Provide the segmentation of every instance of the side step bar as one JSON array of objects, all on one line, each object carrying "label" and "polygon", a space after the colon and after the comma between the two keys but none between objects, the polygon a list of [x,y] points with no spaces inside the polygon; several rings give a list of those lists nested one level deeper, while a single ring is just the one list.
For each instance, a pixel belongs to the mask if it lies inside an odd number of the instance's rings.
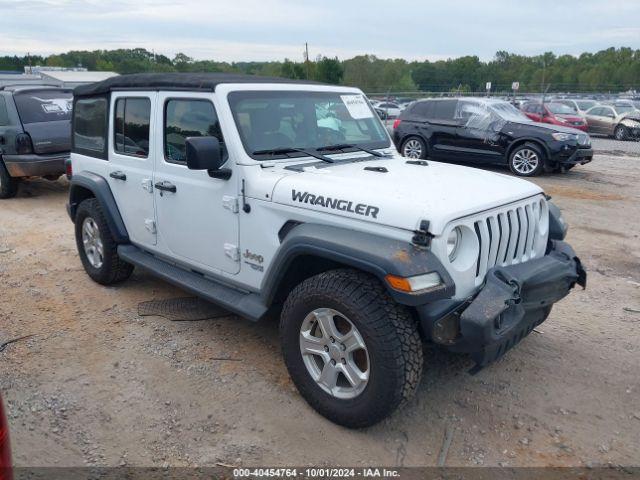
[{"label": "side step bar", "polygon": [[256,322],[264,316],[268,309],[263,303],[261,297],[254,293],[245,292],[223,284],[199,274],[177,267],[146,252],[133,245],[118,245],[118,255],[124,260],[134,265],[150,272],[154,275],[164,280],[192,293],[197,296],[216,304],[236,314]]}]

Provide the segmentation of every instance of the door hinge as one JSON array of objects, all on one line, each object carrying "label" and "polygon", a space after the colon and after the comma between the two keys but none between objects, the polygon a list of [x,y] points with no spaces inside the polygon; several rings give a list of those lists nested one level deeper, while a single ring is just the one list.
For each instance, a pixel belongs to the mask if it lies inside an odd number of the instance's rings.
[{"label": "door hinge", "polygon": [[142,188],[151,193],[153,192],[153,184],[152,180],[148,178],[144,178],[141,183],[142,184]]},{"label": "door hinge", "polygon": [[240,251],[237,245],[225,243],[224,245],[225,255],[231,259],[235,262],[238,262],[240,259]]},{"label": "door hinge", "polygon": [[145,219],[145,227],[150,233],[155,234],[156,234],[156,224],[154,220],[150,219]]},{"label": "door hinge", "polygon": [[238,213],[239,209],[238,201],[237,197],[229,196],[224,195],[226,196],[223,196],[222,201],[223,207],[229,210],[233,213]]}]

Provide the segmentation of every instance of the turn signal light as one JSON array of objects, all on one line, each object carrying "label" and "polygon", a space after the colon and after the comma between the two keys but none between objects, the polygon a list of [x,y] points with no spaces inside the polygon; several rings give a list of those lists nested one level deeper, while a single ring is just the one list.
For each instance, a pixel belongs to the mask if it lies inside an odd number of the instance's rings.
[{"label": "turn signal light", "polygon": [[394,289],[402,292],[411,293],[415,293],[439,286],[443,283],[438,272],[431,272],[426,274],[410,277],[401,277],[389,274],[385,276],[386,282]]}]

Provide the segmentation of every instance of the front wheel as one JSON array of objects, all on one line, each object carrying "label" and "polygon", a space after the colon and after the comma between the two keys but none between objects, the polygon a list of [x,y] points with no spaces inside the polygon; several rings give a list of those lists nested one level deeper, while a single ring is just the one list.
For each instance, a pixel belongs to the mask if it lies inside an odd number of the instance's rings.
[{"label": "front wheel", "polygon": [[422,346],[416,323],[407,309],[395,303],[375,277],[352,270],[333,270],[309,278],[296,287],[286,300],[281,317],[280,331],[284,360],[294,383],[307,402],[321,414],[335,423],[352,428],[360,428],[373,425],[389,415],[415,392],[421,376],[423,357]]},{"label": "front wheel", "polygon": [[614,131],[614,137],[616,140],[623,141],[627,140],[628,136],[626,127],[622,125],[617,125]]},{"label": "front wheel", "polygon": [[509,166],[512,172],[518,176],[531,177],[540,174],[544,168],[544,155],[540,148],[533,144],[526,144],[516,147],[510,155],[509,160]]},{"label": "front wheel", "polygon": [[404,157],[414,159],[425,159],[427,156],[427,150],[425,142],[421,139],[417,137],[410,137],[403,142],[401,148],[400,152]]},{"label": "front wheel", "polygon": [[10,176],[2,160],[0,160],[0,199],[6,199],[15,197],[17,193],[19,180]]},{"label": "front wheel", "polygon": [[75,217],[75,232],[77,248],[84,268],[88,275],[95,281],[104,285],[110,285],[127,279],[131,274],[134,268],[131,264],[125,262],[117,255],[117,245],[110,232],[105,215],[97,199],[91,198],[80,203]]}]

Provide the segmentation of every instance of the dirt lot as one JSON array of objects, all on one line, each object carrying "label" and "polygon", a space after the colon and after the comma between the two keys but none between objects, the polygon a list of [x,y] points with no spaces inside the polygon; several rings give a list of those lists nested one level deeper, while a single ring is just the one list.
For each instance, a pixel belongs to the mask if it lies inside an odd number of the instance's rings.
[{"label": "dirt lot", "polygon": [[549,320],[497,363],[473,376],[467,375],[471,360],[428,347],[423,381],[415,400],[388,420],[364,431],[350,431],[327,422],[308,407],[295,390],[282,363],[275,324],[255,324],[233,317],[206,321],[174,322],[161,317],[139,317],[137,311],[139,302],[187,295],[140,272],[118,287],[106,288],[93,283],[83,271],[76,252],[72,227],[65,213],[66,184],[35,181],[23,186],[18,198],[0,204],[0,341],[29,334],[35,336],[7,346],[0,356],[0,384],[9,412],[15,464],[19,466],[216,465],[371,465],[407,466],[436,464],[446,428],[454,430],[446,465],[555,465],[640,464],[640,158],[597,156],[594,162],[565,174],[536,179],[554,198],[571,225],[569,239],[590,271],[587,291],[576,291],[555,307]]}]

